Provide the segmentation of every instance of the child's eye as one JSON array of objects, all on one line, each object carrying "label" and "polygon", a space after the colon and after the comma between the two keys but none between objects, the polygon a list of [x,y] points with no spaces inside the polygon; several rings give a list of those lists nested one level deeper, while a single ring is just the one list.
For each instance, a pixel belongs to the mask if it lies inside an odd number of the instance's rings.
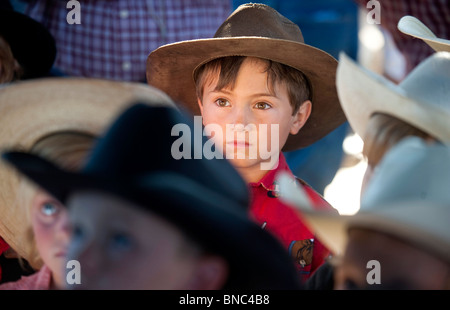
[{"label": "child's eye", "polygon": [[83,229],[78,225],[74,224],[72,230],[72,239],[75,240],[82,239],[84,237],[85,233]]},{"label": "child's eye", "polygon": [[41,205],[41,209],[40,210],[43,215],[48,216],[52,216],[56,214],[59,210],[59,206],[55,203],[51,202],[46,202]]},{"label": "child's eye", "polygon": [[223,107],[229,107],[230,105],[229,101],[225,99],[219,98],[221,99],[218,99],[214,102],[218,105],[216,106]]},{"label": "child's eye", "polygon": [[270,109],[271,107],[271,105],[265,102],[259,102],[254,105],[254,108],[263,110]]},{"label": "child's eye", "polygon": [[121,233],[116,233],[111,236],[110,243],[113,249],[123,251],[130,249],[133,243],[131,237],[130,238],[127,234]]}]

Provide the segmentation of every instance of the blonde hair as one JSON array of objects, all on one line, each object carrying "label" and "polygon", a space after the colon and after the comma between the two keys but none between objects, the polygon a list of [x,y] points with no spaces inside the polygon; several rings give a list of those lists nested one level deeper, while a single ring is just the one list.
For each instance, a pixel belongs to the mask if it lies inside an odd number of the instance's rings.
[{"label": "blonde hair", "polygon": [[[29,151],[31,153],[39,156],[52,162],[58,166],[66,170],[73,171],[79,170],[87,159],[95,141],[95,136],[82,132],[68,131],[54,133],[46,136],[37,141]],[[28,263],[35,269],[39,269],[43,263],[41,259],[35,243],[33,231],[31,224],[31,202],[39,189],[33,184],[25,178],[21,178],[20,183],[18,187],[17,200],[18,207],[21,208],[26,217],[25,221],[28,225],[27,232],[27,240],[31,245],[31,250],[28,254]]]},{"label": "blonde hair", "polygon": [[22,69],[16,60],[9,45],[4,38],[0,35],[0,83],[8,83],[19,79],[23,73]]},{"label": "blonde hair", "polygon": [[395,117],[381,113],[375,113],[369,120],[364,138],[363,154],[367,159],[369,165],[375,167],[381,160],[387,151],[401,140],[409,136],[415,136],[427,140],[427,139],[436,140],[436,138],[425,132]]}]

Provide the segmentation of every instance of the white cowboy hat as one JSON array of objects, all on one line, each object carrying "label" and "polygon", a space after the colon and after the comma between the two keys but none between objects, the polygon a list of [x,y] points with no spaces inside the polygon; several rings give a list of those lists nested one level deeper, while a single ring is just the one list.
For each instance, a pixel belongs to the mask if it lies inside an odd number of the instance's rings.
[{"label": "white cowboy hat", "polygon": [[[140,100],[149,104],[175,106],[167,95],[157,89],[141,83],[130,83],[84,78],[43,78],[2,85],[0,89],[0,150],[17,149],[27,151],[41,138],[54,132],[76,130],[99,136],[119,113],[136,100]],[[18,254],[26,259],[33,265],[30,259],[32,247],[26,235],[27,223],[23,221],[27,218],[23,212],[24,208],[15,208],[19,179],[17,173],[1,160],[0,165],[0,235]]]},{"label": "white cowboy hat", "polygon": [[445,143],[450,143],[450,52],[438,52],[430,56],[417,66],[400,84],[396,85],[385,78],[370,71],[360,66],[343,53],[340,54],[340,60],[337,71],[337,78],[336,82],[338,93],[342,107],[353,130],[364,140],[365,133],[369,119],[373,114],[378,112],[390,115],[418,128]]},{"label": "white cowboy hat", "polygon": [[445,51],[450,52],[450,40],[439,38],[425,25],[421,21],[415,17],[411,16],[405,16],[400,19],[397,26],[400,31],[408,35],[421,39],[437,52],[441,51]]},{"label": "white cowboy hat", "polygon": [[416,137],[410,137],[401,141],[388,152],[378,166],[363,197],[360,210],[354,215],[339,215],[314,209],[307,196],[286,174],[279,176],[280,198],[289,204],[295,206],[303,216],[320,239],[337,255],[343,254],[347,241],[347,232],[350,227],[365,227],[394,235],[421,248],[427,249],[450,262],[450,226],[448,222],[450,218],[450,147],[437,143],[431,145]]}]

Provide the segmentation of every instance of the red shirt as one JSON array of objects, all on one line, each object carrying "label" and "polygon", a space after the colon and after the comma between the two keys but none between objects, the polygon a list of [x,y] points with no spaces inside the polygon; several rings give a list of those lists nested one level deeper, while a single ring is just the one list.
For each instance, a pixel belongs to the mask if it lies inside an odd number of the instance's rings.
[{"label": "red shirt", "polygon": [[[287,164],[283,153],[280,153],[278,168],[269,171],[259,182],[249,184],[251,196],[251,201],[250,212],[255,221],[267,230],[274,234],[288,250],[291,256],[294,260],[301,279],[304,281],[324,262],[324,259],[330,255],[330,251],[319,241],[305,224],[298,210],[286,204],[279,199],[275,182],[278,173],[282,171],[289,173],[293,178],[294,176]],[[336,210],[324,200],[324,198],[303,181],[298,179],[306,191],[314,205],[319,209],[323,209]]]},{"label": "red shirt", "polygon": [[[9,245],[4,241],[2,237],[0,237],[0,255],[2,255],[2,253],[9,249]],[[2,277],[2,269],[0,264],[0,281]]]},{"label": "red shirt", "polygon": [[50,269],[45,265],[39,270],[39,271],[31,275],[27,276],[22,276],[19,280],[12,282],[3,283],[0,287],[0,291],[3,290],[50,290],[51,286],[52,278],[52,273]]}]

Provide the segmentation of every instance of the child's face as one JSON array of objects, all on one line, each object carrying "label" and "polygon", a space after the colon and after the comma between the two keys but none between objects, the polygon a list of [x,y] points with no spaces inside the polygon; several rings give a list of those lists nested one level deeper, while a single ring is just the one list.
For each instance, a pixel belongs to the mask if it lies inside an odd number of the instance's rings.
[{"label": "child's face", "polygon": [[76,259],[80,263],[81,275],[81,284],[71,288],[82,289],[188,289],[199,255],[196,247],[187,242],[180,230],[162,218],[147,211],[140,210],[137,206],[116,197],[97,192],[81,192],[74,195],[68,204],[70,211],[70,219],[73,226],[73,234],[69,249],[68,260]]},{"label": "child's face", "polygon": [[32,225],[37,248],[42,259],[52,272],[55,286],[61,289],[65,284],[65,262],[70,235],[70,228],[68,218],[68,213],[65,207],[56,200],[44,192],[38,191],[32,201]]},{"label": "child's face", "polygon": [[[349,237],[347,246],[341,262],[335,269],[335,289],[388,289],[439,290],[448,288],[449,282],[448,274],[449,266],[443,261],[405,241],[392,237],[389,235],[365,229],[354,228],[349,231]],[[379,261],[379,265],[378,269],[380,273],[379,277],[380,283],[369,285],[367,278],[373,279],[375,268],[367,263],[373,260]]]},{"label": "child's face", "polygon": [[276,160],[289,135],[297,133],[309,117],[311,106],[309,101],[300,108],[298,112],[293,115],[293,109],[290,103],[286,86],[280,83],[274,85],[273,94],[269,89],[266,70],[267,63],[259,59],[249,57],[244,60],[239,72],[233,89],[228,88],[216,91],[218,76],[207,79],[204,88],[203,95],[199,104],[205,126],[215,124],[221,127],[222,134],[214,134],[214,141],[217,146],[222,147],[226,158],[231,160],[236,167],[243,168],[255,166],[261,163]]}]

